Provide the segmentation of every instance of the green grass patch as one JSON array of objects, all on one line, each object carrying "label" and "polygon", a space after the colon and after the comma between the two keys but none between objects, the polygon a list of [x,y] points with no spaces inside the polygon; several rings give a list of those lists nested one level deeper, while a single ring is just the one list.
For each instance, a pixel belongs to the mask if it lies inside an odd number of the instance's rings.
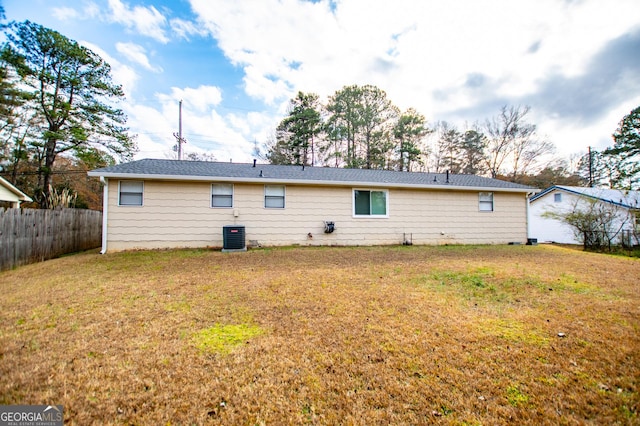
[{"label": "green grass patch", "polygon": [[209,328],[200,331],[194,334],[193,340],[197,348],[205,352],[211,352],[225,354],[230,352],[236,347],[244,343],[248,340],[264,333],[263,329],[255,325],[243,324],[217,324]]},{"label": "green grass patch", "polygon": [[181,299],[183,300],[178,300],[165,303],[165,309],[170,312],[190,312],[192,308],[191,309],[191,305],[188,300]]},{"label": "green grass patch", "polygon": [[457,286],[469,289],[486,288],[490,286],[487,280],[493,276],[493,271],[488,268],[476,268],[471,270],[462,272],[460,271],[435,271],[431,274],[430,279],[443,286]]},{"label": "green grass patch", "polygon": [[557,279],[555,283],[551,284],[557,289],[567,291],[578,294],[586,294],[595,292],[599,289],[596,286],[582,282],[572,275],[570,274],[561,274]]},{"label": "green grass patch", "polygon": [[534,330],[526,327],[524,323],[511,319],[492,318],[484,320],[480,324],[480,329],[485,333],[492,336],[496,336],[508,341],[522,343],[537,346],[541,346],[546,347],[549,343],[549,338],[545,337]]},{"label": "green grass patch", "polygon": [[529,401],[529,397],[525,394],[515,385],[510,385],[506,391],[507,396],[507,400],[511,406],[515,407],[519,407],[526,406]]},{"label": "green grass patch", "polygon": [[441,292],[447,292],[456,294],[466,300],[473,300],[500,303],[508,300],[509,296],[502,288],[500,282],[496,279],[494,269],[487,267],[479,267],[475,268],[470,268],[464,271],[452,270],[435,270],[428,274],[422,274],[415,277],[411,280],[416,284],[422,287]]}]

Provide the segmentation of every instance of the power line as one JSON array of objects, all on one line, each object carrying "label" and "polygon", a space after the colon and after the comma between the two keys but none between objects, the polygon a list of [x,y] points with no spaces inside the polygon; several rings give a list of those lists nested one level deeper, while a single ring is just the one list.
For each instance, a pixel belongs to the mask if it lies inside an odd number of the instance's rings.
[{"label": "power line", "polygon": [[[52,171],[48,174],[55,175],[78,174],[85,174],[90,170],[55,170],[57,171]],[[33,175],[37,175],[40,173],[36,171],[24,171],[22,172],[18,172],[17,174],[18,176]],[[13,174],[9,172],[0,172],[0,175],[5,176],[10,176]]]}]

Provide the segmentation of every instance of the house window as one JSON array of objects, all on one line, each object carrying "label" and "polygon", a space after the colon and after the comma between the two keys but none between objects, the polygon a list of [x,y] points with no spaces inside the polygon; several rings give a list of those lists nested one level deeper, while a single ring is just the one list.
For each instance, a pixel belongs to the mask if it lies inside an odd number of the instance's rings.
[{"label": "house window", "polygon": [[119,181],[119,206],[143,206],[143,192],[144,186],[142,181]]},{"label": "house window", "polygon": [[487,212],[491,212],[494,210],[493,193],[491,192],[480,192],[479,195],[479,210],[482,211]]},{"label": "house window", "polygon": [[285,208],[285,186],[270,186],[266,185],[265,188],[265,208]]},{"label": "house window", "polygon": [[562,201],[562,194],[560,193],[555,193],[554,196],[554,202],[557,203],[563,202]]},{"label": "house window", "polygon": [[388,205],[388,191],[384,190],[380,191],[360,190],[353,190],[354,198],[353,197],[354,212],[354,216],[370,216],[387,217]]},{"label": "house window", "polygon": [[212,184],[212,192],[211,207],[218,208],[228,208],[233,207],[233,184]]}]

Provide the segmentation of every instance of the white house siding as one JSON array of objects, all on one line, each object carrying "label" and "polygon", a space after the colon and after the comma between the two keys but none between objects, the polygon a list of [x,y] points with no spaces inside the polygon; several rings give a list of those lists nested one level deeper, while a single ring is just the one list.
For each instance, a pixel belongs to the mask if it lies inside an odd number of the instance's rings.
[{"label": "white house siding", "polygon": [[0,201],[5,201],[13,203],[17,203],[21,200],[20,199],[16,194],[12,192],[8,189],[1,185],[0,186]]},{"label": "white house siding", "polygon": [[[109,201],[107,225],[108,251],[139,248],[200,247],[221,247],[223,243],[222,230],[223,225],[245,225],[247,243],[255,241],[264,246],[293,245],[374,245],[403,243],[404,234],[412,234],[413,244],[495,243],[526,242],[526,194],[494,192],[494,212],[480,212],[478,208],[478,192],[389,189],[389,218],[354,218],[352,214],[353,187],[331,187],[286,185],[285,209],[264,209],[264,185],[234,183],[234,208],[211,208],[211,182],[195,182],[145,181],[143,207],[118,206],[118,180],[112,179],[109,185]],[[335,221],[336,231],[330,234],[324,234],[324,221]]]},{"label": "white house siding", "polygon": [[[563,244],[582,244],[582,241],[576,237],[572,228],[559,220],[543,217],[545,212],[552,212],[565,213],[573,210],[576,206],[587,206],[588,197],[576,195],[566,191],[558,190],[550,191],[550,192],[530,203],[529,213],[530,211],[530,238],[538,238],[538,242],[553,242]],[[618,210],[617,214],[618,220],[614,222],[614,228],[628,229],[632,231],[634,222],[633,216],[627,208],[621,207],[612,207]],[[561,194],[561,202],[555,202],[555,194]]]},{"label": "white house siding", "polygon": [[[578,197],[570,193],[555,190],[550,192],[531,203],[529,209],[530,214],[529,219],[530,233],[530,238],[537,238],[538,242],[553,242],[563,244],[581,244],[576,238],[571,228],[559,220],[543,217],[544,213],[553,211],[560,212],[571,210],[578,200]],[[554,197],[556,193],[560,193],[562,198],[562,202],[555,202]]]}]

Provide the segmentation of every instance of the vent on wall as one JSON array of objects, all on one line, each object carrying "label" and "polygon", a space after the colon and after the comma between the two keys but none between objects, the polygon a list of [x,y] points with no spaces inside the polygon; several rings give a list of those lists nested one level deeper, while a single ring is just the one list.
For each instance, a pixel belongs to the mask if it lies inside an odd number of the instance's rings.
[{"label": "vent on wall", "polygon": [[223,227],[223,252],[238,251],[246,251],[245,230],[245,226],[235,225],[228,225]]}]

